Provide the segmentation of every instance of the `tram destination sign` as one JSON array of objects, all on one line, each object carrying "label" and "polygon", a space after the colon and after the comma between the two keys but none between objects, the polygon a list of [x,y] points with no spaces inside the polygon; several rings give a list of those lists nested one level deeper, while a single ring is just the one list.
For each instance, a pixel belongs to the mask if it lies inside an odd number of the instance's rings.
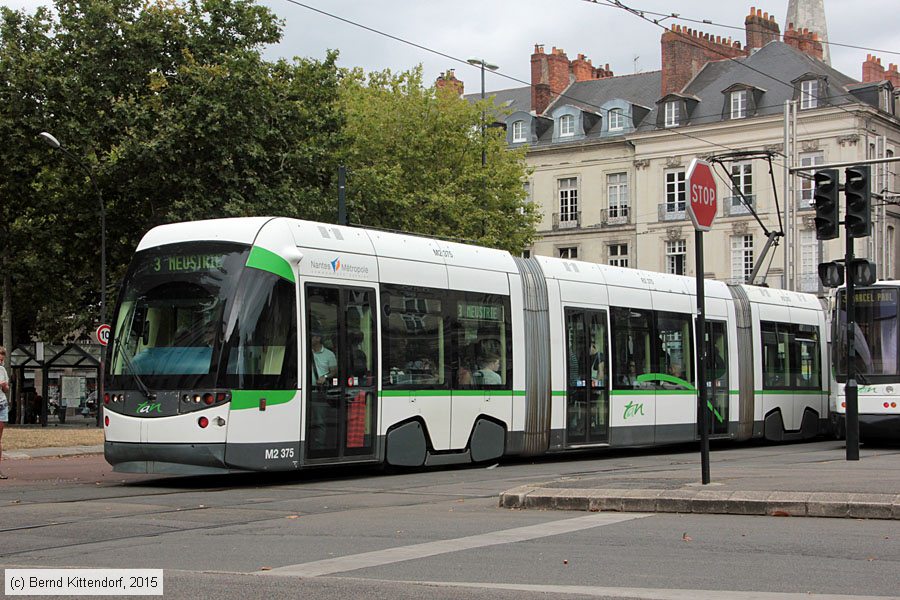
[{"label": "tram destination sign", "polygon": [[193,273],[215,271],[222,269],[227,255],[219,253],[213,254],[164,254],[150,259],[149,270],[154,273],[160,274],[183,273]]},{"label": "tram destination sign", "polygon": [[[877,288],[873,289],[860,289],[854,290],[853,298],[854,302],[857,306],[870,306],[882,304],[896,305],[898,301],[898,290],[891,288],[884,288],[880,289]],[[847,293],[842,289],[842,297]]]}]

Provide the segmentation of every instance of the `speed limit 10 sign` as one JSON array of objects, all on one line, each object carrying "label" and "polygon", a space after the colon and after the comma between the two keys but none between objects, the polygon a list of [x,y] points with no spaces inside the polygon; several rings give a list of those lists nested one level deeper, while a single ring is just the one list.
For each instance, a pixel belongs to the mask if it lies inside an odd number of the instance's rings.
[{"label": "speed limit 10 sign", "polygon": [[715,218],[717,210],[717,187],[710,164],[700,159],[694,159],[689,168],[687,174],[688,196],[689,194],[688,212],[695,229],[701,231],[709,231]]},{"label": "speed limit 10 sign", "polygon": [[97,341],[103,346],[105,346],[108,344],[111,330],[110,324],[101,324],[97,329],[95,333]]}]

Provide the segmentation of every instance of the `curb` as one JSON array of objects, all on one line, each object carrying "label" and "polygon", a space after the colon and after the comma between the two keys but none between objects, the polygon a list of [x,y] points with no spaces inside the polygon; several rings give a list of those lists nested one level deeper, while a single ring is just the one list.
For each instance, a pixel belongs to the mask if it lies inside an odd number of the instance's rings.
[{"label": "curb", "polygon": [[751,491],[628,489],[589,489],[542,488],[537,486],[522,486],[502,493],[499,498],[499,507],[525,509],[636,512],[720,514],[844,518],[900,520],[900,494]]},{"label": "curb", "polygon": [[4,451],[2,455],[3,460],[17,460],[38,458],[64,456],[70,456],[92,454],[102,454],[104,451],[104,445],[96,445],[92,446],[54,447],[49,447],[17,450],[13,451]]}]

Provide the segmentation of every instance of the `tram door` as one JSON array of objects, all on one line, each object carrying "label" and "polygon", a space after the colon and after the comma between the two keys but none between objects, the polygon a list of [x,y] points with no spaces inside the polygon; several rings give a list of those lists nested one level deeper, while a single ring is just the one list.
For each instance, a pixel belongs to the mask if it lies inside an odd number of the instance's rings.
[{"label": "tram door", "polygon": [[728,430],[730,394],[729,387],[728,351],[727,342],[727,331],[725,322],[707,320],[705,325],[707,342],[707,398],[712,408],[706,407],[710,412],[710,434],[726,434]]},{"label": "tram door", "polygon": [[310,459],[356,459],[374,454],[376,407],[377,330],[374,311],[375,293],[373,289],[339,287],[308,284],[306,290],[306,326],[307,338],[305,348],[307,359],[306,388],[307,392],[306,437],[306,456]]},{"label": "tram door", "polygon": [[609,390],[607,332],[607,312],[602,310],[565,309],[566,329],[566,365],[567,387],[566,430],[566,443],[570,445],[607,442],[609,433]]}]

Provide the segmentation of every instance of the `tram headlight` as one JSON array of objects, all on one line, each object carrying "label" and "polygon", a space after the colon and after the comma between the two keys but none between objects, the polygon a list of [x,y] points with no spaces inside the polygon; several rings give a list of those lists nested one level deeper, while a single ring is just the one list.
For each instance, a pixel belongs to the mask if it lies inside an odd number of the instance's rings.
[{"label": "tram headlight", "polygon": [[193,401],[194,403],[198,403],[201,401],[201,397],[199,394],[195,394],[193,397]]},{"label": "tram headlight", "polygon": [[212,405],[215,401],[214,397],[212,393],[205,393],[203,396],[203,402],[207,405]]}]

